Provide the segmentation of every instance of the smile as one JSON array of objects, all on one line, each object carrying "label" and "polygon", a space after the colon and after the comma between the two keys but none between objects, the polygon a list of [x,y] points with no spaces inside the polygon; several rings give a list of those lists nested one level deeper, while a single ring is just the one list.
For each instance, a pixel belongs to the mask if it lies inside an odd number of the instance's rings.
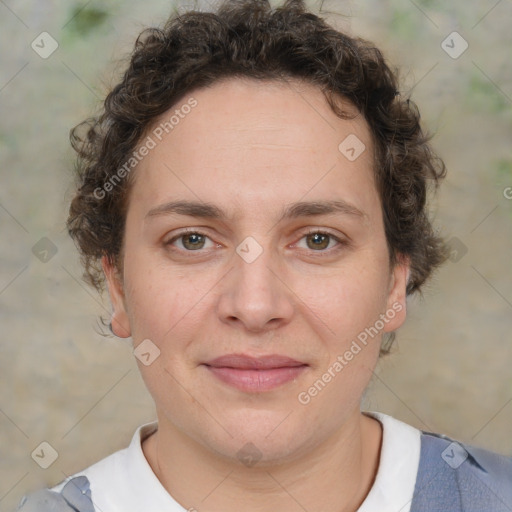
[{"label": "smile", "polygon": [[254,358],[250,356],[236,354],[232,354],[218,358],[203,364],[213,376],[224,383],[245,392],[260,392],[272,390],[298,377],[309,365],[284,356],[272,355]]}]

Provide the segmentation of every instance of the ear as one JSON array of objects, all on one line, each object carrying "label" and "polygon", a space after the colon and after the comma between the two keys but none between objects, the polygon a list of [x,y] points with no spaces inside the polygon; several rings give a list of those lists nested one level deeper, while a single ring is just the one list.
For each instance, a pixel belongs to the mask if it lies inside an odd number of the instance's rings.
[{"label": "ear", "polygon": [[117,269],[107,256],[103,256],[101,260],[102,267],[107,281],[109,295],[113,310],[111,323],[113,333],[120,338],[127,338],[131,336],[131,331],[128,314],[126,310],[124,293],[122,280]]},{"label": "ear", "polygon": [[404,322],[406,318],[406,290],[410,274],[410,258],[408,257],[399,255],[397,262],[392,270],[388,294],[386,316],[389,320],[385,325],[384,332],[391,332],[400,327]]}]

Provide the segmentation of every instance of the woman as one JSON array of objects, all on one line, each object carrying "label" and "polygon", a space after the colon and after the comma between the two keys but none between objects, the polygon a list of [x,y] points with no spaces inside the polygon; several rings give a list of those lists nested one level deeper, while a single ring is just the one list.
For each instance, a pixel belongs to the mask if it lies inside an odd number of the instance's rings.
[{"label": "woman", "polygon": [[406,316],[406,296],[417,292],[447,255],[426,214],[428,183],[438,184],[445,174],[444,164],[434,155],[423,132],[414,105],[399,95],[397,81],[378,50],[368,42],[342,34],[308,11],[301,1],[289,1],[275,10],[265,1],[227,1],[213,13],[190,12],[171,18],[163,30],[151,29],[140,35],[124,77],[105,99],[103,115],[73,132],[72,142],[78,153],[80,183],[70,208],[68,228],[82,255],[87,280],[100,290],[105,279],[113,306],[111,329],[118,337],[132,338],[140,372],[155,402],[158,420],[138,428],[129,447],[113,454],[51,489],[24,497],[18,510],[99,511],[218,511],[245,510],[369,511],[512,510],[512,459],[423,432],[384,414],[360,411],[360,402],[380,355],[385,353]]}]

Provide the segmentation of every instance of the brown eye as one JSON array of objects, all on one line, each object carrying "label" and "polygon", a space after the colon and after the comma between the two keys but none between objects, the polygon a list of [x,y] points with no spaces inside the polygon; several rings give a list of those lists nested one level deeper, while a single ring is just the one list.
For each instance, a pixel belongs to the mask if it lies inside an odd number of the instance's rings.
[{"label": "brown eye", "polygon": [[332,236],[328,234],[319,232],[315,233],[306,235],[306,239],[308,243],[308,247],[314,250],[324,250],[329,246],[329,242]]},{"label": "brown eye", "polygon": [[183,246],[188,249],[195,250],[203,248],[205,240],[203,235],[195,233],[190,234],[186,234],[181,237],[183,241]]},{"label": "brown eye", "polygon": [[317,230],[313,230],[304,234],[301,240],[306,239],[306,246],[298,246],[304,249],[319,253],[318,255],[329,254],[337,250],[349,245],[349,242],[343,238],[340,238],[331,233]]},{"label": "brown eye", "polygon": [[[171,239],[165,243],[166,246],[170,246],[177,247],[177,249],[187,252],[191,252],[200,250],[204,248],[207,240],[209,240],[209,237],[202,233],[194,231],[190,231],[183,233],[179,234]],[[175,245],[178,241],[181,244]]]}]

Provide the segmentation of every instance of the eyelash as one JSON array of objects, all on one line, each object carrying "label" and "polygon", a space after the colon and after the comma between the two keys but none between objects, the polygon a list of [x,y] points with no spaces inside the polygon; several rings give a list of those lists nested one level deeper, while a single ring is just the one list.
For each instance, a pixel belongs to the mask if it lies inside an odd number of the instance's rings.
[{"label": "eyelash", "polygon": [[[327,249],[315,251],[316,250],[310,250],[311,252],[316,253],[315,256],[323,257],[322,256],[341,249],[349,245],[348,241],[344,239],[341,239],[335,235],[327,231],[323,231],[318,229],[313,229],[303,233],[299,241],[310,235],[317,234],[327,236],[337,242],[337,246]],[[172,238],[165,242],[164,246],[172,246],[174,242],[187,235],[196,234],[207,238],[211,238],[206,233],[196,229],[189,229],[184,231],[183,231]],[[196,251],[184,249],[180,249],[172,248],[175,250],[182,252],[194,253],[195,252],[199,253],[203,252],[200,248]]]}]

